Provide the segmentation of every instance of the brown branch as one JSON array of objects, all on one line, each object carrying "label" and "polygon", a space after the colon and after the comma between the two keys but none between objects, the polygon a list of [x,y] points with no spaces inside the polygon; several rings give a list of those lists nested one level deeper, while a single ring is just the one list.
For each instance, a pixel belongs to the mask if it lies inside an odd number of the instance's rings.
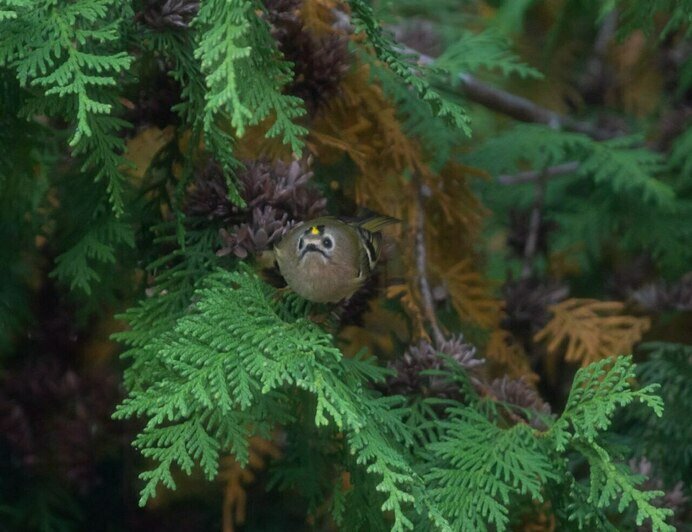
[{"label": "brown branch", "polygon": [[545,176],[541,175],[535,185],[534,200],[529,223],[529,230],[524,249],[524,253],[521,277],[525,279],[529,278],[531,274],[534,259],[537,249],[538,238],[540,230],[543,204],[545,192]]},{"label": "brown branch", "polygon": [[579,161],[570,161],[570,162],[548,167],[544,171],[536,170],[520,172],[513,174],[504,174],[497,177],[498,184],[509,185],[522,184],[536,181],[542,178],[549,178],[574,172],[579,168]]},{"label": "brown branch", "polygon": [[[462,72],[456,76],[464,95],[470,100],[507,115],[520,121],[545,124],[555,129],[562,129],[582,133],[598,140],[605,140],[622,134],[622,132],[602,129],[589,122],[581,121],[561,114],[541,106],[527,99],[486,83],[467,73]],[[433,65],[435,58],[420,52],[403,43],[397,42],[396,46],[399,52],[410,56],[419,65],[428,67]],[[349,33],[353,29],[349,15],[338,9],[334,9],[335,21],[334,26]]]},{"label": "brown branch", "polygon": [[[592,123],[581,121],[545,108],[527,99],[486,83],[467,73],[458,73],[457,78],[460,82],[461,89],[465,96],[472,101],[521,121],[545,124],[553,128],[567,130],[585,134],[597,140],[603,140],[617,136],[619,132],[605,130],[597,127]],[[412,56],[419,65],[432,66],[435,60],[433,57],[421,53],[405,45],[399,43],[398,47],[401,52]]]},{"label": "brown branch", "polygon": [[617,29],[618,13],[616,8],[606,15],[596,35],[593,48],[593,53],[585,65],[580,83],[580,92],[587,96],[602,93],[605,87],[612,82],[613,73],[607,68],[606,61],[608,46],[612,41]]},{"label": "brown branch", "polygon": [[416,263],[419,286],[421,293],[424,314],[432,330],[434,340],[439,348],[444,342],[444,336],[441,330],[436,317],[432,293],[427,276],[427,252],[425,240],[425,214],[424,210],[423,197],[429,196],[429,192],[421,184],[416,195],[416,206],[417,210],[415,244]]},{"label": "brown branch", "polygon": [[[468,73],[460,72],[456,77],[460,84],[463,94],[470,100],[523,122],[531,122],[539,124],[545,124],[555,129],[563,129],[585,134],[596,140],[605,140],[623,134],[619,131],[602,129],[589,122],[585,122],[550,110],[522,97],[484,82]],[[433,65],[435,58],[416,50],[405,44],[397,42],[397,48],[401,53],[412,56],[417,64],[428,67]],[[350,16],[339,9],[334,9],[335,26],[347,32],[353,31]]]},{"label": "brown branch", "polygon": [[585,134],[597,140],[604,140],[617,135],[617,133],[601,129],[588,122],[580,121],[540,106],[529,100],[498,88],[481,81],[469,74],[461,73],[459,77],[465,96],[477,103],[521,121],[545,124],[555,129],[562,129]]}]

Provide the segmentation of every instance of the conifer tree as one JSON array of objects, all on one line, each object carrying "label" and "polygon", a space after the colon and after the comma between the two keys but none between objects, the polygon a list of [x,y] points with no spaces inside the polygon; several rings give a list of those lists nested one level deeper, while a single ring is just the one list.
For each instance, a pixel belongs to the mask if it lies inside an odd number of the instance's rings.
[{"label": "conifer tree", "polygon": [[[8,475],[0,480],[0,513],[10,529],[71,530],[87,523],[130,526],[95,510],[105,497],[96,488],[120,426],[133,446],[140,515],[197,490],[214,503],[225,530],[279,526],[256,511],[258,498],[303,526],[343,530],[674,530],[690,520],[690,313],[692,306],[692,177],[690,1],[571,0],[452,2],[445,0],[374,2],[363,0],[0,0],[0,266],[0,399],[0,456],[8,458]],[[311,303],[288,290],[272,260],[272,248],[295,224],[327,214],[351,218],[365,211],[396,217],[401,223],[387,230],[380,267],[352,298],[330,306]],[[116,376],[114,350],[119,350],[122,374]]]}]

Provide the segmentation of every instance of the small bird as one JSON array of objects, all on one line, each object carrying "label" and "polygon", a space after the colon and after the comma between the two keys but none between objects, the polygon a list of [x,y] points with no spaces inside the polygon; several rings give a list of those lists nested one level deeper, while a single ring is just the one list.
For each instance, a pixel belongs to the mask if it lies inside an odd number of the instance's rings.
[{"label": "small bird", "polygon": [[400,221],[396,219],[384,216],[374,216],[361,221],[350,222],[335,217],[327,216],[300,223],[289,231],[273,249],[280,272],[291,289],[307,300],[321,303],[336,302],[350,297],[360,288],[374,269],[380,254],[382,235],[380,231],[386,226]]}]

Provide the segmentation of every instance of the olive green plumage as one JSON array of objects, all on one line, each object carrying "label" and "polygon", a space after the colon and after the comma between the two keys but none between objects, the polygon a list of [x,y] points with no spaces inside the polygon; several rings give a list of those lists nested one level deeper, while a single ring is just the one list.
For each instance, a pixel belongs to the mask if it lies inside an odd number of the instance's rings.
[{"label": "olive green plumage", "polygon": [[328,216],[300,223],[289,231],[275,247],[274,252],[277,263],[282,275],[291,289],[304,298],[314,302],[335,302],[348,298],[359,289],[374,269],[380,255],[382,235],[380,231],[386,226],[399,221],[393,218],[382,216],[371,217],[364,220],[351,222]]}]

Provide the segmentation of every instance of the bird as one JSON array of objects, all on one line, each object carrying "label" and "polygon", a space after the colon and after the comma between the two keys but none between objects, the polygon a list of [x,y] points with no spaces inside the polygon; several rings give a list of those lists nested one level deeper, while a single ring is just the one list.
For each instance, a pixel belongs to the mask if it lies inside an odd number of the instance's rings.
[{"label": "bird", "polygon": [[334,303],[351,297],[363,284],[372,273],[380,256],[382,237],[381,231],[385,226],[400,222],[395,218],[384,216],[371,216],[361,220],[350,221],[331,216],[324,216],[309,221],[301,222],[286,233],[274,248],[274,256],[280,272],[289,287],[296,293],[307,300],[318,303]]}]

